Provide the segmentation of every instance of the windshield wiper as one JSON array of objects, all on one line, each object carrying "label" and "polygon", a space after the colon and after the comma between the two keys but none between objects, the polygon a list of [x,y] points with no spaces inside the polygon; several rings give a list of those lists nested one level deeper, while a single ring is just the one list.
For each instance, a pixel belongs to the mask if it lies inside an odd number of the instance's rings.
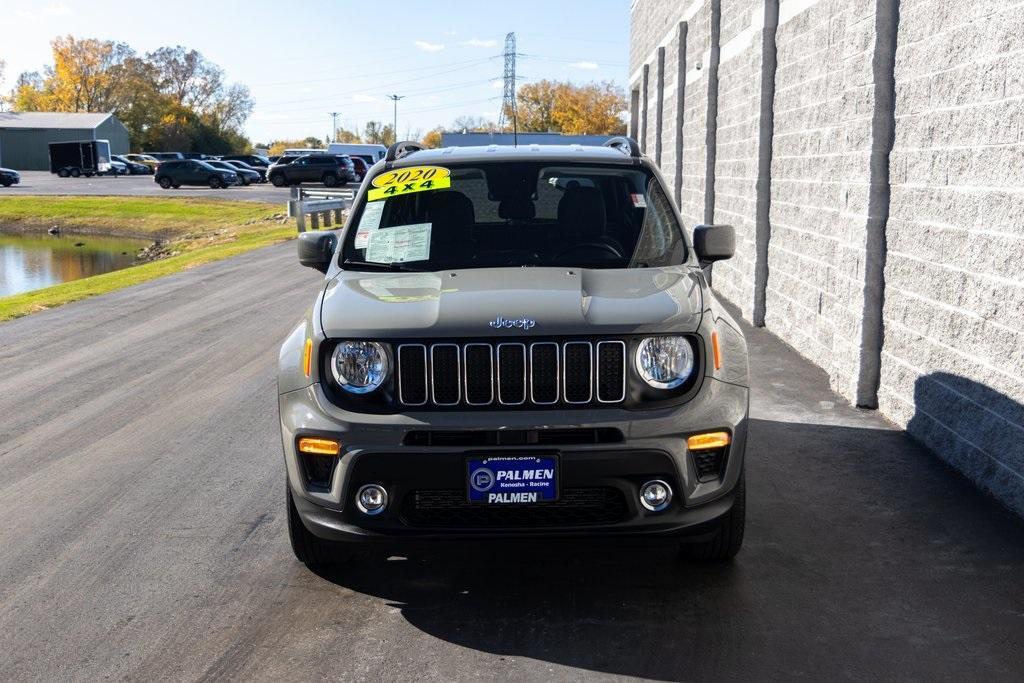
[{"label": "windshield wiper", "polygon": [[411,267],[398,262],[386,263],[351,260],[346,259],[341,265],[342,269],[355,270],[369,270],[385,272],[424,272],[422,269]]}]

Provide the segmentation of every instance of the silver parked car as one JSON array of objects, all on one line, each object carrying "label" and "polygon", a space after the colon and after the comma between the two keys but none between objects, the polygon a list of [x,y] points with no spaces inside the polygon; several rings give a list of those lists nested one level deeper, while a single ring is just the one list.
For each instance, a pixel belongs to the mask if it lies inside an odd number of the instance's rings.
[{"label": "silver parked car", "polygon": [[748,360],[743,334],[709,289],[704,269],[734,253],[734,232],[730,226],[697,226],[690,240],[657,169],[630,139],[616,138],[602,147],[538,146],[425,150],[413,143],[398,143],[368,172],[344,230],[300,234],[299,260],[325,274],[324,284],[307,315],[281,346],[278,383],[291,541],[296,557],[310,565],[339,561],[358,546],[389,547],[424,539],[600,536],[670,538],[691,558],[730,559],[742,544],[745,512],[744,458],[748,409]]}]

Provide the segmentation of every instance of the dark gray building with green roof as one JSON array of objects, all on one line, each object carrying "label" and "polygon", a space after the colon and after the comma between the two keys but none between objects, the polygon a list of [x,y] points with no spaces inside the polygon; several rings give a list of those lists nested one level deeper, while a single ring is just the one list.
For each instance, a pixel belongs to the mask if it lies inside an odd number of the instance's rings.
[{"label": "dark gray building with green roof", "polygon": [[49,170],[48,143],[53,142],[84,140],[109,140],[112,155],[129,153],[129,133],[125,126],[111,113],[16,112],[0,112],[0,165],[19,170]]}]

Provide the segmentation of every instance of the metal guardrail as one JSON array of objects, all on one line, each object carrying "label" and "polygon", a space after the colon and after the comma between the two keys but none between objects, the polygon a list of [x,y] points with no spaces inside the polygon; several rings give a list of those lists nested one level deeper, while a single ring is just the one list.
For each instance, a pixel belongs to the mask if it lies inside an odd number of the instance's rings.
[{"label": "metal guardrail", "polygon": [[310,189],[297,186],[291,188],[291,196],[287,205],[289,218],[296,218],[299,233],[307,231],[307,215],[313,230],[319,230],[322,226],[329,229],[336,222],[340,228],[342,221],[342,211],[350,207],[354,198],[355,191],[351,189]]}]

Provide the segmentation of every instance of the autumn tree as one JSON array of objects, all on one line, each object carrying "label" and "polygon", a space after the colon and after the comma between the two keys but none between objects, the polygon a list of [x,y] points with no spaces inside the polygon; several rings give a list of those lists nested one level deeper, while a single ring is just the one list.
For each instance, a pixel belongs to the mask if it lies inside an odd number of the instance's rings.
[{"label": "autumn tree", "polygon": [[425,148],[439,148],[442,143],[442,139],[443,129],[439,127],[427,132],[422,138],[421,143]]},{"label": "autumn tree", "polygon": [[379,144],[389,146],[395,142],[395,133],[391,125],[384,125],[379,121],[368,121],[365,127],[363,138],[366,143],[371,144]]},{"label": "autumn tree", "polygon": [[344,128],[339,128],[334,138],[334,142],[351,144],[356,143],[361,143],[362,139],[358,132],[348,130]]},{"label": "autumn tree", "polygon": [[487,118],[478,116],[464,115],[453,120],[450,130],[460,132],[494,132],[498,130],[496,124]]},{"label": "autumn tree", "polygon": [[240,132],[254,105],[248,89],[240,84],[225,84],[222,69],[204,58],[200,53],[180,47],[162,48],[141,57],[124,43],[66,36],[52,40],[53,64],[45,68],[43,74],[28,71],[19,77],[10,99],[14,110],[22,111],[113,112],[128,127],[133,149],[159,149],[200,150],[214,154],[248,150],[250,144]]},{"label": "autumn tree", "polygon": [[[516,99],[516,113],[518,129],[523,132],[553,132],[578,135],[583,134],[604,135],[625,134],[626,127],[621,114],[627,107],[624,93],[612,83],[595,83],[579,86],[566,82],[542,80],[519,87]],[[506,119],[511,121],[512,113],[506,112]]]}]

